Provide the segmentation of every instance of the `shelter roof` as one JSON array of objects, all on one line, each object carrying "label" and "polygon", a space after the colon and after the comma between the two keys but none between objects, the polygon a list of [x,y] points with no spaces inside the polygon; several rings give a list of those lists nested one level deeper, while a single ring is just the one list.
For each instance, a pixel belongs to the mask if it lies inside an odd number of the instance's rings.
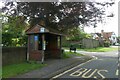
[{"label": "shelter roof", "polygon": [[30,34],[43,33],[49,33],[57,35],[63,35],[58,31],[49,27],[42,26],[37,24],[37,25],[34,26],[29,28],[29,29],[26,30],[26,34]]}]

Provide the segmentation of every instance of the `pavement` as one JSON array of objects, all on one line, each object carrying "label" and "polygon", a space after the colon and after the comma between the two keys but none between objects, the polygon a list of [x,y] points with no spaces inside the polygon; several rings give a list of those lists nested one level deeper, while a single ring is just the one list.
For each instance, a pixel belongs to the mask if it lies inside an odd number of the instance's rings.
[{"label": "pavement", "polygon": [[74,66],[79,65],[77,64],[81,64],[87,61],[93,59],[91,58],[93,57],[89,56],[85,55],[87,56],[74,56],[70,58],[64,59],[48,59],[43,63],[48,65],[44,67],[36,70],[31,71],[21,75],[19,75],[13,78],[50,78],[57,74],[58,74],[73,67]]}]

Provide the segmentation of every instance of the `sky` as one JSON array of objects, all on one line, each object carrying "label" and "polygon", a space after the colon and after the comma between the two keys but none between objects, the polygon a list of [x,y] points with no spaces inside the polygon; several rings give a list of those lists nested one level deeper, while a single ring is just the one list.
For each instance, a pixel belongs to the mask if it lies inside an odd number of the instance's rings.
[{"label": "sky", "polygon": [[117,0],[113,6],[108,8],[106,11],[106,13],[110,14],[108,13],[112,12],[116,15],[112,18],[106,18],[106,24],[103,24],[99,23],[96,28],[91,27],[93,26],[89,27],[85,27],[84,30],[84,31],[88,33],[101,32],[101,30],[104,30],[104,32],[113,32],[117,35],[115,36],[118,36],[118,2]]}]

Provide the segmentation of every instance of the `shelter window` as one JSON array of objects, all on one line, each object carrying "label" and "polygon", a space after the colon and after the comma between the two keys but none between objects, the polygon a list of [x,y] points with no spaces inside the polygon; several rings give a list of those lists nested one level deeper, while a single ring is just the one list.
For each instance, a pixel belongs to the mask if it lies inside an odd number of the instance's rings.
[{"label": "shelter window", "polygon": [[33,46],[35,47],[34,50],[38,50],[38,35],[35,35],[34,38],[35,45]]},{"label": "shelter window", "polygon": [[42,50],[42,39],[40,34],[39,37],[38,48],[40,50]]},{"label": "shelter window", "polygon": [[30,45],[30,50],[34,50],[35,43],[34,40],[34,35],[30,35],[29,41],[30,41],[29,47]]},{"label": "shelter window", "polygon": [[30,39],[29,40],[30,42],[29,47],[30,45],[30,50],[38,50],[38,35],[30,35]]}]

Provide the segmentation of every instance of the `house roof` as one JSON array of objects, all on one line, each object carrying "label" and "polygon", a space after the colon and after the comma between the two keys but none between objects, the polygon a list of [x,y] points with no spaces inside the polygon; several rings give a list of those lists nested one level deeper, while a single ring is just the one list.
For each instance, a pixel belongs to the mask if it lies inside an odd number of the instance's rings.
[{"label": "house roof", "polygon": [[37,25],[34,26],[29,28],[29,29],[26,30],[26,34],[30,34],[41,33],[49,33],[57,35],[63,35],[58,31],[49,27],[42,26],[37,24]]},{"label": "house roof", "polygon": [[111,37],[111,36],[113,32],[103,32],[102,34],[104,38],[108,38]]},{"label": "house roof", "polygon": [[99,33],[92,33],[90,34],[94,37],[100,37],[102,35]]},{"label": "house roof", "polygon": [[[97,34],[99,37],[103,36],[103,38],[108,38],[111,37],[111,36],[114,32],[102,32],[102,33],[94,33],[94,34]],[[93,33],[92,34],[93,34]]]}]

